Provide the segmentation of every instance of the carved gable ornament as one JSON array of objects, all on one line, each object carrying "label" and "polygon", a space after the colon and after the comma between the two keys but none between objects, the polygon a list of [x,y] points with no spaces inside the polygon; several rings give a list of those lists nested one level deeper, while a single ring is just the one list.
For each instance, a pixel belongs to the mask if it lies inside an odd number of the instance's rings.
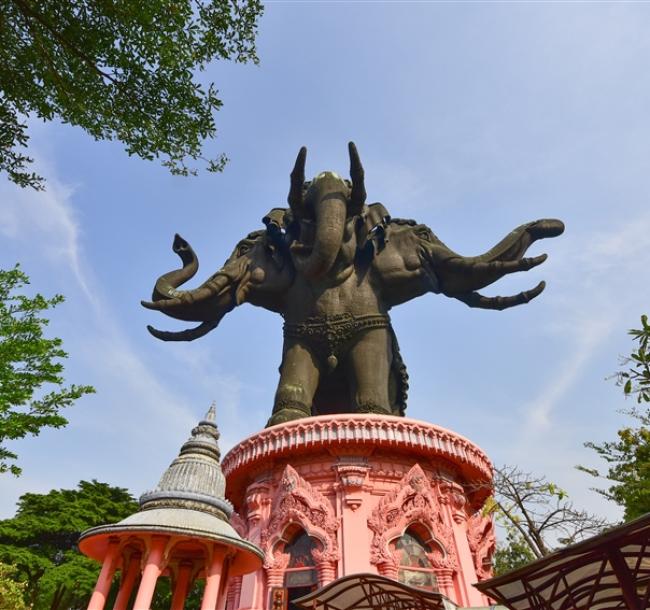
[{"label": "carved gable ornament", "polygon": [[390,542],[403,534],[408,527],[416,525],[423,527],[431,534],[433,550],[429,557],[434,568],[450,568],[455,570],[458,564],[451,527],[444,522],[440,501],[434,493],[424,472],[419,464],[415,464],[390,493],[383,497],[368,520],[368,525],[373,533],[370,562],[379,566],[387,564],[394,569],[397,567],[397,559],[390,547]]},{"label": "carved gable ornament", "polygon": [[312,487],[310,483],[300,476],[291,465],[287,465],[283,472],[278,490],[272,506],[270,520],[262,535],[261,546],[267,558],[267,563],[274,563],[274,559],[280,549],[275,548],[279,541],[285,541],[284,535],[291,526],[299,526],[310,536],[317,538],[322,544],[322,550],[314,552],[316,561],[337,561],[340,556],[337,539],[337,533],[340,523],[331,505],[323,495]]},{"label": "carved gable ornament", "polygon": [[494,525],[491,517],[483,515],[481,512],[476,512],[468,521],[467,538],[472,555],[477,576],[479,580],[486,580],[492,576],[492,557],[496,549],[496,540],[494,530]]}]

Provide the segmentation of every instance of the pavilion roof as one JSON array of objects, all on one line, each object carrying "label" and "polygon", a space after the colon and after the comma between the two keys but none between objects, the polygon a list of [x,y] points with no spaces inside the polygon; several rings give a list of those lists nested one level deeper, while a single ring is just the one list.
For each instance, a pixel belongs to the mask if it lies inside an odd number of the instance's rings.
[{"label": "pavilion roof", "polygon": [[440,593],[416,588],[376,574],[360,573],[342,577],[316,591],[293,601],[296,605],[307,610],[374,610],[378,608],[385,610],[448,610],[457,607]]},{"label": "pavilion roof", "polygon": [[555,552],[509,573],[475,584],[480,591],[514,610],[645,610],[650,607],[650,512],[640,518]]}]

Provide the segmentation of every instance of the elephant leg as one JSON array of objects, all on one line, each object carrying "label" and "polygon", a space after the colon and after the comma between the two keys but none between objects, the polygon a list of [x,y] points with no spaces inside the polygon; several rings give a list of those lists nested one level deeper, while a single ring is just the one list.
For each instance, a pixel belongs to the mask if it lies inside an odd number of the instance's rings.
[{"label": "elephant leg", "polygon": [[392,341],[389,329],[379,328],[366,331],[355,342],[349,352],[350,387],[352,394],[352,399],[357,412],[383,414],[387,415],[391,414],[391,408],[389,396],[389,377],[392,358]]},{"label": "elephant leg", "polygon": [[313,398],[319,383],[320,371],[318,361],[312,352],[304,345],[298,341],[287,338],[285,342],[283,359],[280,371],[280,379],[274,402],[273,414],[267,423],[267,427],[295,419],[311,416]]}]

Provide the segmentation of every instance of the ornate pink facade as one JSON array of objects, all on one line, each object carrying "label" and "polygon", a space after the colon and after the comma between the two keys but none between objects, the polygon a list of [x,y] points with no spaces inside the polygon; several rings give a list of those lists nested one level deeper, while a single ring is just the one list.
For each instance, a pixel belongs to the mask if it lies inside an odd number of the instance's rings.
[{"label": "ornate pink facade", "polygon": [[[287,599],[288,575],[296,571],[289,548],[302,532],[314,544],[301,569],[315,575],[315,586],[322,586],[342,576],[369,571],[399,580],[406,574],[428,579],[458,606],[486,606],[490,601],[471,585],[491,575],[490,560],[496,546],[492,521],[481,514],[481,507],[490,493],[492,466],[485,454],[469,440],[435,425],[399,417],[348,414],[307,418],[268,428],[236,445],[224,458],[222,464],[227,483],[227,495],[236,509],[231,522],[239,534],[262,549],[265,559],[262,569],[230,582],[227,610],[283,609]],[[421,552],[420,564],[412,568],[403,563],[405,534]]]}]

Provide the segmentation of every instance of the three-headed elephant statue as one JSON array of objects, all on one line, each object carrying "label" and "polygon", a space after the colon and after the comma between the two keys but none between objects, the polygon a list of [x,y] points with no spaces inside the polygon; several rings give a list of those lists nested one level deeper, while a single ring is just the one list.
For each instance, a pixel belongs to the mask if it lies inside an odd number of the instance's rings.
[{"label": "three-headed elephant statue", "polygon": [[151,301],[142,305],[181,320],[201,322],[195,328],[178,332],[165,332],[148,327],[153,336],[166,341],[198,339],[217,326],[225,314],[244,301],[281,314],[284,320],[284,341],[279,383],[268,426],[311,415],[351,412],[404,415],[409,380],[388,315],[391,308],[429,292],[443,294],[478,308],[501,310],[528,302],[543,292],[544,281],[534,288],[508,297],[485,297],[477,291],[510,273],[529,270],[546,260],[546,254],[530,258],[523,256],[534,240],[560,235],[565,228],[560,220],[544,219],[519,226],[485,254],[466,258],[450,250],[429,228],[410,220],[392,219],[382,203],[367,204],[363,169],[355,145],[350,142],[350,181],[326,171],[305,182],[306,148],[301,149],[290,177],[289,208],[274,208],[262,219],[266,229],[251,233],[239,243],[222,268],[196,289],[178,290],[198,269],[197,257],[187,242],[177,235],[172,246],[183,262],[182,268],[163,275],[157,280]]}]

